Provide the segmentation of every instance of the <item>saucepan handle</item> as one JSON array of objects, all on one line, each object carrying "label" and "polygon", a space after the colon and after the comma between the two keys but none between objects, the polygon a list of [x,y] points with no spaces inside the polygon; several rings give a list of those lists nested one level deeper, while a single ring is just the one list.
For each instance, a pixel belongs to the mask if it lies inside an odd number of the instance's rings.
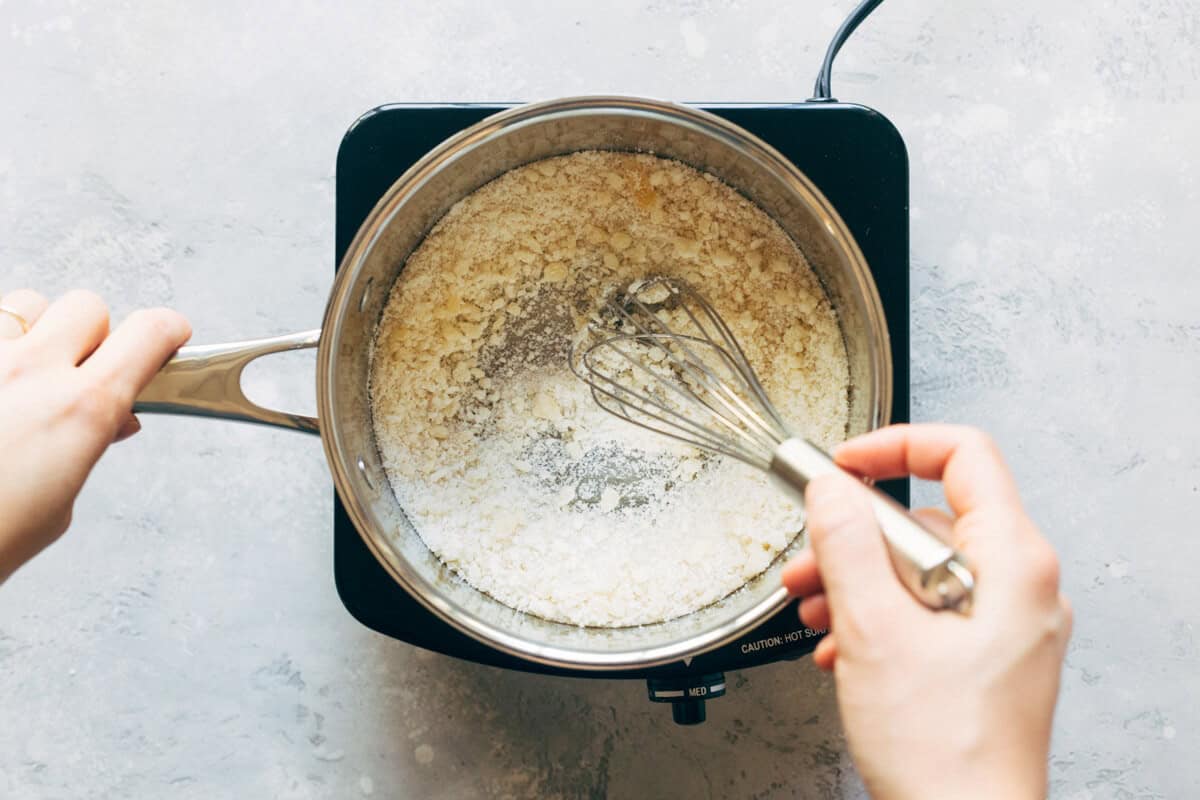
[{"label": "saucepan handle", "polygon": [[[888,547],[895,570],[901,581],[918,600],[933,609],[948,609],[968,614],[973,600],[974,575],[964,557],[930,531],[904,507],[878,489],[871,488],[870,493],[871,504]],[[800,438],[785,440],[775,451],[770,471],[801,496],[807,483],[820,475],[840,471],[831,457],[815,445]]]},{"label": "saucepan handle", "polygon": [[260,357],[274,353],[318,347],[321,330],[308,331],[268,338],[224,344],[189,346],[180,348],[136,399],[133,409],[135,413],[166,413],[228,419],[270,425],[319,434],[318,418],[278,411],[259,406],[248,399],[242,390],[241,377],[246,365]]}]

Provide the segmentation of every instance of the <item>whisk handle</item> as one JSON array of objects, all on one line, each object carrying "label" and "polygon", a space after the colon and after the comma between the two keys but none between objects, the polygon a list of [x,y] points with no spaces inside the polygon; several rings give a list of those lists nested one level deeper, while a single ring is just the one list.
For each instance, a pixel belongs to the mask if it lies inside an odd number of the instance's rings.
[{"label": "whisk handle", "polygon": [[[901,581],[918,600],[933,609],[950,609],[964,614],[969,613],[973,596],[974,576],[965,558],[931,532],[903,506],[879,490],[871,487],[868,491],[872,506],[889,549],[894,568]],[[828,454],[812,443],[798,437],[786,440],[778,446],[772,457],[770,472],[801,497],[809,481],[821,475],[842,471]]]}]

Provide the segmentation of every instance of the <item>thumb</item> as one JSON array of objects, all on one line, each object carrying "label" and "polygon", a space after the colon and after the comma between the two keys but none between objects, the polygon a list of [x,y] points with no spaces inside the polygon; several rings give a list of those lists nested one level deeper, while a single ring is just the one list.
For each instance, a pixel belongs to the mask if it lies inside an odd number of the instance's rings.
[{"label": "thumb", "polygon": [[805,499],[809,537],[828,601],[833,627],[843,648],[891,625],[896,609],[912,605],[913,601],[895,575],[883,537],[868,498],[866,487],[844,474],[830,474],[814,479],[807,487]]}]

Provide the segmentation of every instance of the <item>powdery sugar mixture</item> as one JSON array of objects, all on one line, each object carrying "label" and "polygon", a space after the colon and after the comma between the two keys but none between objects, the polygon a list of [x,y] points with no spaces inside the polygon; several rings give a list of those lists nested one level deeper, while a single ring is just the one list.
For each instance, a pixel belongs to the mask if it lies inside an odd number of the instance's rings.
[{"label": "powdery sugar mixture", "polygon": [[371,396],[377,440],[394,493],[428,547],[469,583],[517,610],[578,625],[625,626],[668,620],[717,601],[765,569],[802,527],[802,512],[768,477],[731,459],[712,456],[616,419],[600,409],[568,367],[567,350],[603,295],[649,275],[676,275],[700,289],[728,322],[784,418],[813,440],[829,447],[846,436],[849,369],[836,317],[819,283],[790,239],[765,213],[714,177],[669,160],[641,154],[585,152],[541,161],[506,173],[455,205],[410,257],[389,297],[372,350]]}]

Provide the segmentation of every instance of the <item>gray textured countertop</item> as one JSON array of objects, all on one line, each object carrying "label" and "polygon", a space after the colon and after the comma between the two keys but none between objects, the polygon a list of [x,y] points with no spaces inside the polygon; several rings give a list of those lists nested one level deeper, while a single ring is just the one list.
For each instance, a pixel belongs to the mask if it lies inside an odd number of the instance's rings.
[{"label": "gray textured countertop", "polygon": [[[1200,664],[1197,623],[1199,540],[1187,516],[1200,508],[1197,404],[1200,386],[1200,7],[1188,0],[1095,3],[890,0],[846,47],[833,83],[838,96],[883,110],[906,136],[912,164],[913,416],[978,423],[994,432],[1012,459],[1030,508],[1059,549],[1078,618],[1059,708],[1051,772],[1056,799],[1187,797],[1199,794]],[[205,421],[147,418],[143,434],[113,450],[84,489],[70,535],[0,590],[0,795],[10,798],[697,797],[862,797],[844,748],[829,679],[805,661],[732,674],[730,696],[710,704],[708,724],[680,730],[637,683],[578,681],[500,672],[419,651],[364,630],[342,609],[331,582],[331,484],[315,438]],[[295,331],[317,324],[332,277],[334,155],[342,132],[362,111],[384,102],[530,98],[607,91],[701,100],[803,99],[838,14],[817,3],[614,2],[603,16],[579,4],[365,3],[324,4],[5,2],[0,6],[0,289],[28,283],[48,293],[86,285],[105,293],[120,316],[140,304],[172,304],[192,318],[200,342]],[[308,392],[312,357],[284,357],[250,376],[259,397],[278,401]]]}]

